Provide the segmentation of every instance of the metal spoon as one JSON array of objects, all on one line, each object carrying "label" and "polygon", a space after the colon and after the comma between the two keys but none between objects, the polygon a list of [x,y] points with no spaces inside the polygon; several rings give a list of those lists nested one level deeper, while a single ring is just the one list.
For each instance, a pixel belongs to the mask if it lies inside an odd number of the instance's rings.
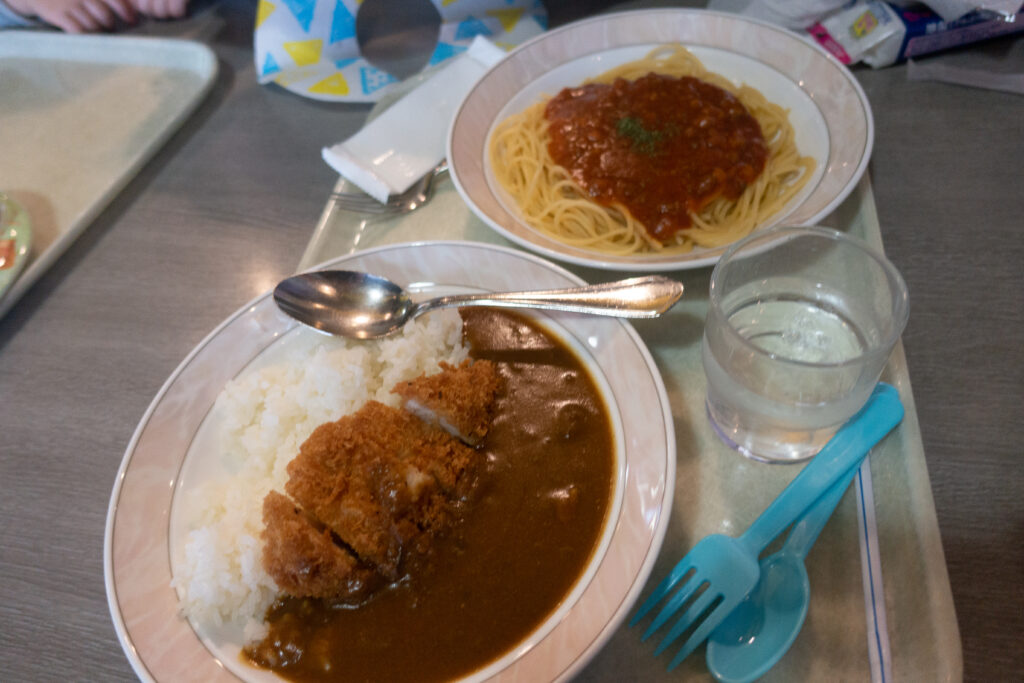
[{"label": "metal spoon", "polygon": [[544,309],[629,318],[654,318],[673,306],[683,294],[683,284],[662,276],[649,276],[609,283],[567,289],[444,296],[417,303],[400,287],[385,278],[359,272],[328,270],[301,274],[285,279],[275,288],[273,296],[281,310],[305,325],[336,335],[360,339],[380,338],[397,331],[407,322],[429,311],[441,308],[469,306],[489,306]]},{"label": "metal spoon", "polygon": [[761,677],[779,661],[795,640],[805,620],[810,599],[810,586],[804,560],[858,470],[855,466],[850,472],[823,494],[794,525],[782,548],[777,552],[760,560],[761,573],[758,585],[710,635],[706,651],[706,662],[711,673],[721,683],[747,683]]}]

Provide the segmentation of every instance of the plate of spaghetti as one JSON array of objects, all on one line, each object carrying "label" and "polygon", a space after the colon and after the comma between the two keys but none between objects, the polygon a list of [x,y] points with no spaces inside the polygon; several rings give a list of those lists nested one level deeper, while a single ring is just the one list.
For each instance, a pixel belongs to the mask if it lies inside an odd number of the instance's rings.
[{"label": "plate of spaghetti", "polygon": [[813,224],[837,208],[867,169],[874,136],[871,107],[850,71],[820,47],[771,24],[734,15],[700,10],[669,9],[622,12],[566,25],[523,44],[481,78],[457,110],[448,138],[448,160],[456,188],[474,213],[502,235],[524,247],[562,261],[605,269],[647,271],[701,267],[714,264],[727,246],[754,231],[780,224]]}]

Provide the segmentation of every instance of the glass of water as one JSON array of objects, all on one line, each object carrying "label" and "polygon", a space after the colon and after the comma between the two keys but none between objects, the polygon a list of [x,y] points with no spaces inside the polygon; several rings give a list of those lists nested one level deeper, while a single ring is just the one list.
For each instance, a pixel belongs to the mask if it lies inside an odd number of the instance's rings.
[{"label": "glass of water", "polygon": [[906,286],[897,269],[882,255],[859,240],[830,229],[814,227],[786,227],[756,233],[729,248],[713,270],[710,283],[709,306],[702,343],[702,358],[707,380],[707,412],[712,425],[724,442],[751,458],[765,462],[797,462],[812,457],[868,399],[910,314]]}]

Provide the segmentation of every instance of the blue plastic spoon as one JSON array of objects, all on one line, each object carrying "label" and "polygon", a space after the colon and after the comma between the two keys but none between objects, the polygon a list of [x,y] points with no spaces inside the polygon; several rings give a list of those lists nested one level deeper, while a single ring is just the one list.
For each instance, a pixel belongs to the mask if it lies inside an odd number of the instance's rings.
[{"label": "blue plastic spoon", "polygon": [[805,620],[810,599],[810,586],[804,560],[859,468],[854,468],[828,490],[794,525],[781,550],[760,560],[761,575],[758,585],[709,636],[706,652],[706,664],[715,678],[723,683],[745,683],[760,678],[780,660],[795,640]]}]

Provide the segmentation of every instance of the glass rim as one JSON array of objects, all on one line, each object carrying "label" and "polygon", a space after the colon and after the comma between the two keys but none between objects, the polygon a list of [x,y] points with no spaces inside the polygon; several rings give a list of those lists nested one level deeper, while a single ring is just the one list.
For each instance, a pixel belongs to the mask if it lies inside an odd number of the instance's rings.
[{"label": "glass rim", "polygon": [[[753,233],[729,246],[715,265],[709,280],[709,298],[708,317],[714,315],[722,319],[729,335],[744,347],[773,361],[808,368],[843,368],[862,363],[876,356],[890,354],[902,334],[909,318],[909,298],[907,285],[900,272],[884,254],[863,240],[834,229],[821,226],[779,226]],[[824,362],[799,360],[766,350],[748,340],[731,324],[721,309],[721,297],[717,285],[723,269],[737,253],[755,242],[767,240],[758,251],[768,251],[779,244],[779,239],[785,235],[823,238],[846,244],[859,250],[880,266],[891,284],[894,304],[892,329],[889,334],[858,355],[838,362]]]}]

